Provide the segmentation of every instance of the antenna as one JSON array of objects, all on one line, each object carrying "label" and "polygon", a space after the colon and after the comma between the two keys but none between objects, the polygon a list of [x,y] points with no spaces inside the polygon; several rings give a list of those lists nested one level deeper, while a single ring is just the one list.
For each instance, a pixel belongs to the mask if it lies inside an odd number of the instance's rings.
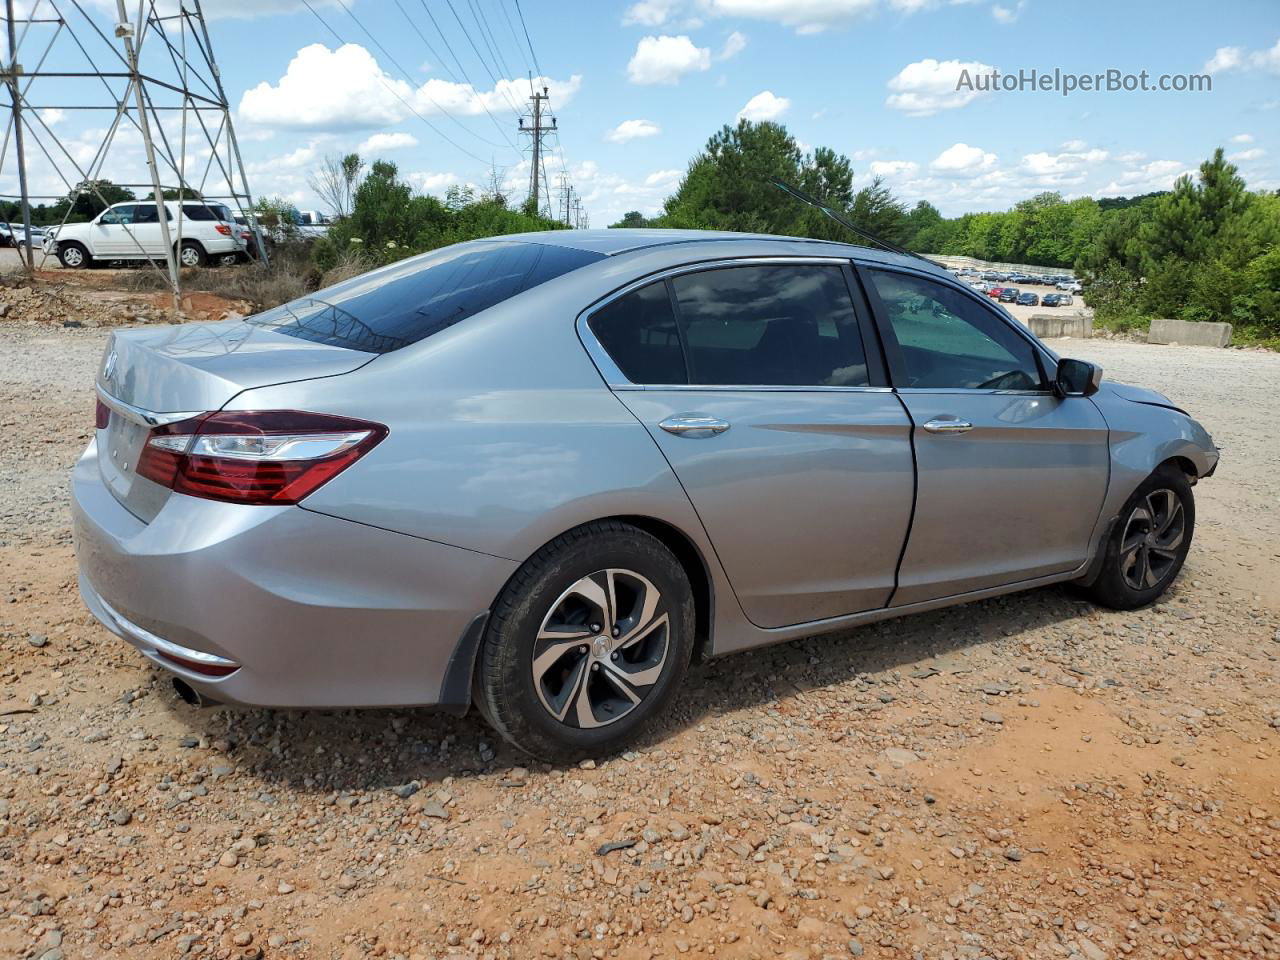
[{"label": "antenna", "polygon": [[776,177],[769,177],[769,183],[802,202],[819,210],[831,219],[845,227],[863,239],[888,251],[922,260],[932,264],[928,259],[889,241],[885,240],[872,232],[858,226],[829,205],[824,204],[795,187]]}]

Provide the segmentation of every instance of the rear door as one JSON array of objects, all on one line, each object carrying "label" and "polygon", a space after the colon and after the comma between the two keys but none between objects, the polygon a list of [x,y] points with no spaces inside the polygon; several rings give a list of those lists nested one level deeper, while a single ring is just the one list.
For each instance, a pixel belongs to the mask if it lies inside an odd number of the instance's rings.
[{"label": "rear door", "polygon": [[761,627],[780,627],[883,607],[888,602],[912,509],[913,477],[909,419],[886,383],[878,349],[868,350],[870,328],[858,320],[848,262],[774,260],[701,265],[624,292],[587,317],[579,329],[611,387],[654,438],[690,497],[748,618]]},{"label": "rear door", "polygon": [[134,222],[131,228],[135,241],[126,240],[127,245],[124,252],[132,256],[160,257],[166,255],[162,229],[159,217],[162,215],[171,217],[166,208],[158,206],[154,203],[141,203],[136,206]]},{"label": "rear door", "polygon": [[1073,570],[1086,560],[1091,536],[1099,516],[1109,477],[1108,429],[1099,411],[1087,397],[1057,397],[1049,387],[1041,354],[1032,341],[992,306],[958,287],[912,271],[863,267],[862,272],[880,326],[893,381],[914,422],[918,493],[910,537],[900,566],[894,607]]}]

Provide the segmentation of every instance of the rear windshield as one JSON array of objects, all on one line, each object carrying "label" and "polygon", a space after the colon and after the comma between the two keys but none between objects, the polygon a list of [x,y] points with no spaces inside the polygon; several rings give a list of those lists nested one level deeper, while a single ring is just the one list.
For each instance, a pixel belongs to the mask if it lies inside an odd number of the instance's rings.
[{"label": "rear windshield", "polygon": [[538,285],[603,258],[603,254],[550,245],[515,241],[475,241],[442,248],[359,276],[247,319],[251,322],[303,339],[372,353],[385,353],[405,347]]}]

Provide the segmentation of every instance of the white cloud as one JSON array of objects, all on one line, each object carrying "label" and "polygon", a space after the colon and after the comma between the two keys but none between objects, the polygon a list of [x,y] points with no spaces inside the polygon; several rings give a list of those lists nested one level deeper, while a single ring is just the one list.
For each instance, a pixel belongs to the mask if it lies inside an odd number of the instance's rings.
[{"label": "white cloud", "polygon": [[1144,193],[1170,189],[1174,181],[1181,175],[1194,173],[1181,162],[1173,160],[1155,160],[1132,167],[1123,171],[1104,187],[1090,192],[1096,196],[1139,195]]},{"label": "white cloud", "polygon": [[1260,159],[1267,152],[1261,148],[1253,148],[1234,153],[1227,158],[1234,162],[1246,162]]},{"label": "white cloud", "polygon": [[616,143],[625,143],[631,140],[653,136],[661,132],[658,124],[651,121],[640,119],[633,119],[624,121],[604,135],[606,140]]},{"label": "white cloud", "polygon": [[406,109],[397,101],[396,93],[407,99],[412,94],[409,85],[384,73],[368,51],[356,44],[346,44],[331,52],[324,44],[316,43],[301,48],[290,62],[283,77],[274,85],[265,81],[245,91],[239,105],[239,114],[249,122],[291,128],[353,129],[388,126],[400,120]]},{"label": "white cloud", "polygon": [[889,80],[887,86],[892,92],[886,100],[887,105],[913,116],[927,116],[943,110],[961,108],[986,93],[971,88],[956,89],[966,71],[970,78],[990,72],[995,68],[980,62],[951,60],[943,61],[929,58],[906,65],[899,73]]},{"label": "white cloud", "polygon": [[1025,0],[1018,0],[1015,6],[1011,7],[998,4],[994,5],[991,10],[992,17],[999,23],[1004,24],[1010,24],[1016,21],[1020,16],[1023,11],[1025,4]]},{"label": "white cloud", "polygon": [[358,146],[358,152],[362,154],[373,154],[383,151],[412,147],[418,144],[417,138],[408,133],[403,132],[375,133]]},{"label": "white cloud", "polygon": [[869,166],[869,172],[874,177],[896,178],[913,176],[919,171],[919,165],[912,161],[872,161]]},{"label": "white cloud", "polygon": [[1062,142],[1061,146],[1063,150],[1075,152],[1086,150],[1088,145],[1086,141],[1079,139],[1073,139]]},{"label": "white cloud", "polygon": [[437,173],[421,171],[406,173],[404,178],[424,193],[442,193],[452,186],[461,184],[462,180],[456,175],[452,173]]},{"label": "white cloud", "polygon": [[65,119],[65,111],[59,108],[50,107],[38,111],[39,117],[46,125],[51,127]]},{"label": "white cloud", "polygon": [[1212,74],[1237,69],[1257,69],[1280,74],[1280,39],[1272,47],[1250,52],[1241,47],[1236,46],[1220,47],[1204,65],[1204,72]]},{"label": "white cloud", "polygon": [[628,64],[628,77],[632,83],[644,85],[662,84],[675,85],[687,72],[708,70],[711,63],[710,49],[696,47],[687,36],[663,36],[646,36],[639,41],[635,52]]},{"label": "white cloud", "polygon": [[734,31],[727,37],[724,45],[720,53],[718,54],[717,59],[722,61],[730,59],[736,56],[744,50],[748,43],[747,37],[740,32]]},{"label": "white cloud", "polygon": [[940,153],[930,164],[931,169],[944,176],[971,177],[993,169],[999,160],[996,154],[959,142]]},{"label": "white cloud", "polygon": [[1204,65],[1203,72],[1211,74],[1227,71],[1239,67],[1244,61],[1244,50],[1239,47],[1219,47],[1214,54]]},{"label": "white cloud", "polygon": [[1247,133],[1243,133],[1231,137],[1231,142],[1239,144],[1248,144],[1254,142],[1254,136]]},{"label": "white cloud", "polygon": [[622,21],[623,25],[660,26],[670,18],[677,5],[676,0],[640,0],[625,11]]},{"label": "white cloud", "polygon": [[[456,116],[476,116],[488,111],[509,110],[512,103],[522,103],[529,79],[500,79],[492,90],[476,90],[471,85],[431,78],[417,88],[383,71],[369,51],[357,44],[346,44],[333,51],[320,42],[300,48],[277,83],[263,82],[245,92],[239,104],[239,116],[250,123],[287,129],[352,130],[389,127],[417,113],[427,117],[448,111]],[[581,87],[581,75],[575,75],[565,82],[543,77],[533,78],[535,86],[548,86],[558,108],[566,105]]]},{"label": "white cloud", "polygon": [[766,90],[752,97],[737,115],[738,120],[744,119],[757,122],[777,119],[787,111],[791,102],[788,98],[775,96],[771,91]]},{"label": "white cloud", "polygon": [[1020,169],[1032,178],[1032,184],[1041,187],[1053,187],[1079,185],[1087,179],[1089,172],[1107,159],[1109,152],[1099,149],[1088,150],[1080,141],[1071,141],[1072,144],[1079,144],[1080,149],[1054,154],[1040,152],[1023,155]]},{"label": "white cloud", "polygon": [[702,0],[702,5],[711,15],[771,21],[795,28],[799,33],[806,34],[819,32],[827,28],[849,22],[859,16],[871,12],[877,5],[878,0]]},{"label": "white cloud", "polygon": [[672,169],[656,171],[645,177],[644,185],[648,187],[664,190],[674,189],[682,178],[683,171]]},{"label": "white cloud", "polygon": [[1250,63],[1253,67],[1275,73],[1280,73],[1280,39],[1275,45],[1267,49],[1250,54]]}]

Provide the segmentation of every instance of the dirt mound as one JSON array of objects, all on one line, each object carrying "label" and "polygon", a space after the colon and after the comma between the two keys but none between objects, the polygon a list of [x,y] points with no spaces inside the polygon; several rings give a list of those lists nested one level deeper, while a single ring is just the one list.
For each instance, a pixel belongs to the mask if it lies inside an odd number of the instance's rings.
[{"label": "dirt mound", "polygon": [[208,293],[194,293],[182,296],[179,310],[173,310],[171,296],[163,293],[129,291],[100,284],[82,285],[64,280],[10,275],[0,277],[0,322],[71,327],[96,327],[144,323],[169,323],[193,321],[215,321],[253,312],[248,302],[231,300]]}]

